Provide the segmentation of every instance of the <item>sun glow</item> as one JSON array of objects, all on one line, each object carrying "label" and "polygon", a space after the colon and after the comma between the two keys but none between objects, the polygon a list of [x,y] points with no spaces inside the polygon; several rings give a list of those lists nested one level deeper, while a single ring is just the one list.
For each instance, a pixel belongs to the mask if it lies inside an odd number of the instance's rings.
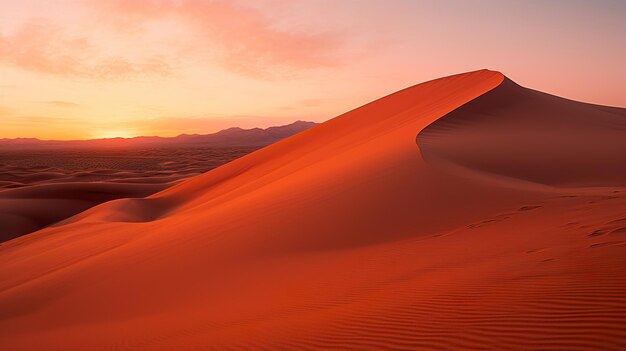
[{"label": "sun glow", "polygon": [[107,131],[101,131],[94,133],[93,132],[92,138],[95,139],[102,139],[123,138],[132,138],[137,136],[129,131],[121,130],[111,130]]}]

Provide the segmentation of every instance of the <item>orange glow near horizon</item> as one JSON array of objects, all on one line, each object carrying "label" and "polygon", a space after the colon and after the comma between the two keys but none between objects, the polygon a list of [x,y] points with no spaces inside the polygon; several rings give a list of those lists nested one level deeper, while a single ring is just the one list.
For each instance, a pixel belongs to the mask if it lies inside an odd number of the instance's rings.
[{"label": "orange glow near horizon", "polygon": [[209,133],[229,127],[266,127],[300,120],[323,121],[397,90],[438,77],[485,68],[500,71],[522,85],[572,99],[606,105],[626,106],[623,88],[626,72],[623,66],[626,5],[618,1],[576,2],[557,0],[545,4],[511,1],[458,1],[384,0],[353,1],[261,0],[254,2],[238,0],[165,0],[139,1],[69,0],[47,1],[0,2],[0,138],[35,137],[43,139],[81,139],[148,135],[173,136],[184,133]]},{"label": "orange glow near horizon", "polygon": [[122,138],[130,138],[135,137],[141,135],[133,134],[127,131],[116,130],[112,130],[110,131],[103,131],[96,133],[93,134],[92,139],[101,139]]}]

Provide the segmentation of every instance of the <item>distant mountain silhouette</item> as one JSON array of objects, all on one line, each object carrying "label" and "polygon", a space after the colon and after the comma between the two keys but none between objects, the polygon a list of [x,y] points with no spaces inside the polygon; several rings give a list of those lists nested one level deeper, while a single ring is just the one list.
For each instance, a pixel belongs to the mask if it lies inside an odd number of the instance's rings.
[{"label": "distant mountain silhouette", "polygon": [[235,127],[226,129],[210,134],[182,134],[175,137],[142,136],[130,138],[115,138],[84,140],[43,140],[32,138],[0,139],[0,149],[8,150],[13,149],[68,148],[103,147],[177,147],[186,146],[209,147],[228,147],[251,146],[258,147],[268,145],[287,137],[315,126],[317,122],[297,121],[287,125],[271,127],[265,129],[259,128],[246,129]]}]

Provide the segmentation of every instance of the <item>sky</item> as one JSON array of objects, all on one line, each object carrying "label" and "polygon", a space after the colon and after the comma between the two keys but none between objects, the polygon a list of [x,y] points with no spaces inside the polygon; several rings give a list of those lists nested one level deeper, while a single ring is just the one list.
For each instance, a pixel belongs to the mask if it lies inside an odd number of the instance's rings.
[{"label": "sky", "polygon": [[575,100],[622,107],[626,107],[626,1],[620,0],[456,0],[127,0],[0,0],[0,138],[33,137],[44,139],[82,139],[147,135],[174,136],[183,133],[209,133],[229,127],[265,127],[305,120],[321,122],[400,89],[435,78],[485,68],[501,71],[518,84]]}]

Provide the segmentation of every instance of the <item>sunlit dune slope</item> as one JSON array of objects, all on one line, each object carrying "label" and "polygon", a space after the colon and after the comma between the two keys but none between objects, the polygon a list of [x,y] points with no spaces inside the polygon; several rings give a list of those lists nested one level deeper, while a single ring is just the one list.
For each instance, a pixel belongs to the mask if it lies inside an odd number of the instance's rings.
[{"label": "sunlit dune slope", "polygon": [[[434,80],[403,90],[146,198],[115,200],[95,207],[54,226],[0,245],[0,343],[12,350],[56,349],[65,350],[294,349],[521,350],[622,350],[626,345],[626,217],[626,179],[622,166],[614,164],[623,156],[624,110],[592,106],[548,96],[515,85],[498,72],[484,70]],[[562,110],[573,113],[562,140],[550,126],[563,124]],[[553,152],[561,156],[554,166],[542,152],[545,145],[556,145]],[[492,132],[505,133],[525,147],[511,147]],[[590,165],[607,167],[613,174],[587,169]],[[490,113],[504,118],[492,123]]]}]

